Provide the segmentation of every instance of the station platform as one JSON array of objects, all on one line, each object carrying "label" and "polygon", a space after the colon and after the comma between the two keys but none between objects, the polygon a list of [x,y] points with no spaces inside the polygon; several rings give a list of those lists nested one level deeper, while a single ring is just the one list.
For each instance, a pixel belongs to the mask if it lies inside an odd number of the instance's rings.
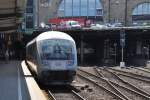
[{"label": "station platform", "polygon": [[31,74],[27,68],[24,61],[9,61],[8,63],[1,61],[0,62],[0,100],[48,100],[46,96],[38,86],[36,82]]}]

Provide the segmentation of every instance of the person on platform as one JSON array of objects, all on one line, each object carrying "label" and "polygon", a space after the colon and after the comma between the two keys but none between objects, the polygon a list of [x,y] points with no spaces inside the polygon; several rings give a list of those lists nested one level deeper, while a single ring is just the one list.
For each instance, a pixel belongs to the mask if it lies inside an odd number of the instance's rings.
[{"label": "person on platform", "polygon": [[8,63],[9,57],[9,52],[7,48],[5,54],[5,59],[6,63]]}]

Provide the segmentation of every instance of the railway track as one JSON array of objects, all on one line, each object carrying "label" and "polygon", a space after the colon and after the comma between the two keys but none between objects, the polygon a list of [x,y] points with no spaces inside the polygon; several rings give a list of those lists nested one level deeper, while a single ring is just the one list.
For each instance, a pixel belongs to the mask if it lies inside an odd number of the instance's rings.
[{"label": "railway track", "polygon": [[121,75],[133,78],[134,79],[140,80],[144,82],[150,83],[150,77],[142,75],[135,73],[133,73],[121,70],[112,68],[109,68],[109,70],[113,70],[111,71],[118,73],[116,74]]},{"label": "railway track", "polygon": [[[129,86],[136,90],[141,92],[142,93],[147,94],[147,96],[150,96],[150,86],[149,79],[147,79],[147,75],[145,79],[143,75],[141,77],[137,76],[135,75],[137,74],[128,74],[128,72],[126,73],[125,71],[115,70],[108,68],[107,71],[111,72],[113,74],[121,81],[126,84],[129,84]],[[129,73],[131,73],[130,71]]]},{"label": "railway track", "polygon": [[[87,77],[80,74],[76,74],[79,76],[77,77],[80,77],[95,85],[99,88],[106,92],[112,96],[111,98],[114,98],[112,100],[127,100],[123,98],[119,95],[115,93],[111,90],[102,85],[90,78],[87,78]],[[110,100],[112,99],[108,99]]]},{"label": "railway track", "polygon": [[[149,98],[150,96],[150,94],[146,91],[143,89],[139,87],[134,84],[133,84],[130,82],[121,77],[115,73],[109,70],[105,70],[107,69],[104,70],[110,73],[116,77],[116,81],[117,79],[119,84],[121,81],[121,84],[133,89],[133,90],[138,91],[144,95],[148,96]],[[120,82],[119,83],[119,81],[120,81]]]},{"label": "railway track", "polygon": [[58,93],[58,89],[56,93],[56,90],[54,93],[54,90],[47,90],[48,96],[49,96],[49,100],[87,100],[84,98],[78,93],[74,90],[69,90],[61,91],[61,89]]},{"label": "railway track", "polygon": [[[100,76],[95,75],[85,71],[81,70],[79,71],[83,71],[82,72],[87,74],[86,76],[90,77],[87,75],[93,76],[90,78],[93,80],[100,80],[104,82],[108,85],[107,87],[110,87],[106,89],[108,89],[112,92],[117,94],[125,100],[149,100],[150,99],[149,94],[144,93],[146,92],[141,91],[138,89],[137,88],[133,90],[132,89],[127,87],[126,85],[120,84],[120,82],[118,83],[109,79],[110,78],[106,78],[104,74],[100,73],[99,72],[97,69],[95,70]],[[106,86],[107,85],[101,84],[104,85],[106,87]],[[95,77],[95,79],[93,78],[92,77]],[[99,81],[98,84],[100,84]],[[133,86],[132,87],[133,89]],[[136,99],[135,98],[136,96]]]},{"label": "railway track", "polygon": [[123,100],[131,100],[120,92],[122,91],[120,91],[113,86],[108,80],[100,77],[91,73],[81,70],[80,69],[80,73],[78,73],[78,77],[79,76],[83,78],[96,85],[101,89],[104,91],[105,91],[110,95],[118,99]]},{"label": "railway track", "polygon": [[135,69],[145,72],[150,74],[150,69],[145,67],[145,68],[136,67]]},{"label": "railway track", "polygon": [[[150,92],[146,92],[148,91],[144,89],[139,87],[131,82],[122,77],[123,76],[134,79],[139,80],[145,83],[149,84],[148,77],[142,79],[143,76],[144,78],[144,75],[140,75],[136,76],[137,72],[136,74],[134,73],[123,71],[117,70],[118,69],[113,70],[113,68],[101,68],[95,67],[91,70],[93,71],[90,71],[86,69],[78,69],[77,73],[77,77],[81,79],[81,80],[85,80],[87,81],[83,81],[83,84],[87,83],[89,87],[93,89],[91,93],[85,90],[78,92],[76,92],[76,90],[72,88],[66,89],[68,88],[58,90],[47,88],[46,94],[48,94],[48,96],[49,100],[95,100],[103,98],[101,99],[103,100],[150,100]],[[96,93],[97,90],[99,92],[97,93],[98,95],[100,91],[103,93],[102,96],[98,96],[94,93]],[[144,70],[146,69],[140,68],[136,70],[146,71]],[[107,98],[105,99],[106,95],[107,97],[108,95],[109,99]],[[85,95],[84,92],[87,92]],[[61,90],[66,90],[64,91]],[[93,94],[92,96],[90,95]],[[139,78],[140,76],[140,80]]]}]

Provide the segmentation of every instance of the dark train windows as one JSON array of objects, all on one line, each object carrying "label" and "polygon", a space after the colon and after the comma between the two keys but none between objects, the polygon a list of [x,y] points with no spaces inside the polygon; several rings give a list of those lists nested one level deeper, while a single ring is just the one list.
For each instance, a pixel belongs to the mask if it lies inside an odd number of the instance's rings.
[{"label": "dark train windows", "polygon": [[42,59],[51,60],[70,60],[73,58],[71,58],[73,54],[72,50],[73,48],[72,44],[68,41],[66,40],[43,40],[45,41],[41,41],[41,51]]},{"label": "dark train windows", "polygon": [[[32,45],[28,46],[28,49],[27,50],[29,59],[31,59],[35,61],[37,60],[37,51],[36,44],[35,41]],[[34,52],[33,53],[33,51],[34,51]]]}]

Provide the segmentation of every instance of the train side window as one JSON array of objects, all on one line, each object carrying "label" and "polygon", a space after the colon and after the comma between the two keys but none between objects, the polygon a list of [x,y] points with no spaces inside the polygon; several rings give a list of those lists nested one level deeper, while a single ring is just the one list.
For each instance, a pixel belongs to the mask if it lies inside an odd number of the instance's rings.
[{"label": "train side window", "polygon": [[29,56],[31,60],[32,56],[31,44],[28,48]]},{"label": "train side window", "polygon": [[[31,49],[32,51],[32,56],[35,61],[37,56],[36,51],[36,42],[34,42]],[[34,52],[33,53],[33,51],[34,51]]]}]

